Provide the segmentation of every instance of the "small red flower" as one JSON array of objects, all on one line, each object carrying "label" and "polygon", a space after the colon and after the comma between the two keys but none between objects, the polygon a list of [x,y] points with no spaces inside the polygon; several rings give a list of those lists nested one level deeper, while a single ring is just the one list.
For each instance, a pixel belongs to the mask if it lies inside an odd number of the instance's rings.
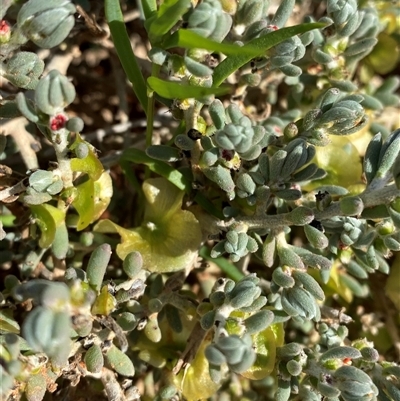
[{"label": "small red flower", "polygon": [[0,20],[0,43],[6,43],[9,41],[11,34],[11,29],[9,23],[4,20]]},{"label": "small red flower", "polygon": [[51,118],[50,123],[50,128],[52,131],[56,131],[61,129],[65,127],[67,119],[65,115],[61,114],[59,114]]},{"label": "small red flower", "polygon": [[3,34],[10,32],[10,25],[4,20],[0,20],[0,33]]},{"label": "small red flower", "polygon": [[278,26],[274,25],[268,25],[267,29],[268,28],[273,29],[275,31],[279,29]]}]

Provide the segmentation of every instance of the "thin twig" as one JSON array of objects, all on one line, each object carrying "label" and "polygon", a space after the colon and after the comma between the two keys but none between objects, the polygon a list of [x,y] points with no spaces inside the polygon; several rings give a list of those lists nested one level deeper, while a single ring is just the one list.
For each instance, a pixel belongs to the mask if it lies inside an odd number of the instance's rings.
[{"label": "thin twig", "polygon": [[108,369],[103,367],[101,377],[101,381],[103,385],[107,395],[109,401],[126,401],[123,390],[120,385],[115,376],[114,372]]},{"label": "thin twig", "polygon": [[1,125],[1,130],[3,131],[4,135],[8,135],[12,136],[17,146],[27,169],[32,170],[39,168],[38,160],[36,153],[34,149],[41,147],[38,143],[33,137],[26,129],[27,120],[23,117],[18,117],[6,122]]},{"label": "thin twig", "polygon": [[25,186],[24,181],[26,180],[22,180],[13,186],[0,191],[0,201],[3,201],[8,198],[15,195],[18,195],[26,190],[27,187]]},{"label": "thin twig", "polygon": [[196,355],[199,348],[207,333],[201,326],[200,322],[196,322],[189,337],[184,351],[174,367],[172,371],[176,376],[184,366],[189,365]]},{"label": "thin twig", "polygon": [[[286,225],[290,226],[295,225],[300,225],[293,222],[291,217],[291,213],[283,213],[278,215],[248,216],[239,217],[226,221],[220,220],[216,221],[216,226],[221,229],[225,230],[234,224],[241,224],[246,225],[249,229],[272,228],[282,227]],[[371,192],[366,192],[359,195],[362,200],[364,205],[364,209],[380,205],[386,205],[392,202],[396,197],[400,197],[400,191],[393,183],[383,188],[378,189]],[[320,221],[326,220],[333,217],[340,216],[344,216],[344,214],[341,210],[339,201],[333,203],[323,211],[320,211],[315,208],[313,209],[314,219]]]}]

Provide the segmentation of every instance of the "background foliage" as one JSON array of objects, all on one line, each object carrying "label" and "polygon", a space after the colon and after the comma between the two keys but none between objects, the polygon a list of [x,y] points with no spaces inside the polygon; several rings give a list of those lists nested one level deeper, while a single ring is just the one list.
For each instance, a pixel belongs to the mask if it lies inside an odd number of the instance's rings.
[{"label": "background foliage", "polygon": [[392,1],[348,0],[311,1],[227,0],[104,1],[5,0],[0,10],[1,133],[0,138],[0,392],[3,400],[217,400],[400,401],[400,257],[400,241],[399,6]]}]

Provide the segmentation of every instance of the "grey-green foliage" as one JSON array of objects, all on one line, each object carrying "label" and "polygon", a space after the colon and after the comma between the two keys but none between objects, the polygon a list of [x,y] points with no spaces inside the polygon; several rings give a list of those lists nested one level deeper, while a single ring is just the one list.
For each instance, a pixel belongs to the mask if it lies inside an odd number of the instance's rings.
[{"label": "grey-green foliage", "polygon": [[[58,130],[52,123],[52,117],[56,117],[57,114],[63,113],[64,108],[68,106],[74,99],[76,94],[74,86],[70,83],[68,79],[56,70],[52,70],[45,77],[41,79],[34,92],[34,102],[27,98],[21,91],[16,98],[16,103],[22,115],[32,122],[36,123],[40,126],[46,126],[50,129],[54,130]],[[67,117],[64,116],[65,122],[67,121]],[[79,125],[82,127],[82,121]],[[79,128],[76,126],[73,128]]]},{"label": "grey-green foliage", "polygon": [[84,359],[86,366],[89,372],[96,373],[100,372],[104,365],[104,357],[101,348],[98,344],[93,344],[88,350],[85,354],[85,359]]},{"label": "grey-green foliage", "polygon": [[[19,10],[16,23],[11,32],[10,36],[2,43],[1,65],[0,71],[12,84],[18,87],[28,89],[34,89],[37,85],[44,68],[44,64],[35,53],[21,51],[14,53],[19,47],[30,40],[38,46],[44,48],[51,48],[56,46],[66,39],[75,23],[74,13],[77,10],[70,0],[56,1],[28,0]],[[6,12],[9,5],[4,4],[4,11],[2,5],[2,12]]]},{"label": "grey-green foliage", "polygon": [[35,205],[36,204],[40,204],[51,200],[53,195],[55,195],[60,192],[63,188],[63,182],[59,176],[50,171],[42,170],[37,170],[31,174],[29,178],[29,186],[26,191],[24,198],[25,202]]},{"label": "grey-green foliage", "polygon": [[184,62],[186,67],[189,72],[190,73],[197,77],[205,78],[211,76],[213,72],[213,71],[209,66],[205,65],[193,58],[188,56],[184,56]]},{"label": "grey-green foliage", "polygon": [[53,185],[54,185],[53,180],[54,179],[53,175],[50,171],[42,170],[37,170],[31,174],[29,178],[29,182],[31,187],[36,190],[36,191],[41,192],[45,190],[49,191],[52,194],[53,191],[49,188]]},{"label": "grey-green foliage", "polygon": [[399,97],[396,92],[400,84],[400,80],[398,76],[391,76],[386,79],[372,94],[373,98],[377,100],[384,106],[396,106],[399,102]]},{"label": "grey-green foliage", "polygon": [[135,372],[134,366],[132,362],[129,357],[118,348],[114,345],[112,345],[109,350],[105,354],[105,359],[109,364],[118,374],[123,376],[130,377],[134,376]]},{"label": "grey-green foliage", "polygon": [[345,401],[351,401],[356,399],[360,400],[371,400],[379,394],[377,387],[373,383],[370,377],[363,371],[352,366],[343,366],[335,371],[333,378],[338,390]]},{"label": "grey-green foliage", "polygon": [[[281,309],[298,322],[313,319],[320,320],[320,312],[317,300],[324,300],[324,294],[316,280],[303,271],[306,266],[320,270],[321,279],[326,282],[332,265],[332,258],[337,258],[343,247],[350,247],[353,257],[343,262],[349,274],[341,276],[343,280],[356,296],[365,297],[368,293],[368,288],[358,281],[377,270],[388,273],[388,266],[384,259],[388,252],[399,248],[396,212],[390,204],[385,215],[388,229],[378,236],[374,227],[369,220],[352,217],[362,215],[365,208],[364,200],[368,200],[368,192],[383,187],[393,179],[392,169],[398,153],[398,132],[394,131],[383,143],[379,134],[373,138],[365,156],[364,166],[371,172],[367,175],[370,185],[365,196],[346,196],[347,191],[342,191],[338,188],[328,188],[335,193],[341,194],[341,199],[337,203],[339,216],[324,218],[324,211],[329,209],[331,199],[323,205],[313,204],[319,208],[312,213],[320,214],[320,221],[316,221],[314,226],[306,226],[305,233],[310,243],[310,250],[289,246],[280,246],[267,238],[263,247],[263,259],[268,266],[272,266],[277,255],[282,267],[276,267],[272,275],[271,292],[276,295],[269,297],[270,301],[277,309]],[[295,182],[297,170],[308,164],[313,156],[313,147],[300,137],[293,139],[284,147],[275,152],[271,159],[264,153],[259,156],[256,170],[246,172],[243,168],[236,176],[236,190],[239,197],[249,198],[257,193],[257,188],[269,188],[267,194],[274,193],[279,197],[282,187],[273,187],[278,184]],[[226,238],[213,247],[212,256],[217,257],[226,251],[234,262],[251,250],[246,248],[246,238],[250,238],[251,228],[247,233],[228,230]],[[332,90],[321,99],[320,110],[305,117],[303,126],[323,126],[315,122],[330,111],[345,106],[358,108],[359,103],[352,99],[340,100],[340,91]],[[300,208],[295,208],[290,223],[282,213],[282,225],[289,224],[296,224],[295,215]],[[223,109],[214,106],[211,115],[222,116]],[[213,117],[214,122],[222,126],[226,120]],[[212,311],[202,318],[209,324],[208,318],[214,316]],[[205,154],[215,154],[214,163],[218,160],[216,154],[206,150]],[[330,130],[337,122],[336,118],[331,121]],[[322,120],[326,125],[331,115]],[[298,191],[297,200],[303,195]],[[381,176],[374,178],[379,170]],[[388,222],[391,215],[394,222]],[[347,120],[345,115],[341,121]],[[362,117],[362,111],[357,118]],[[252,252],[258,252],[256,247]]]},{"label": "grey-green foliage", "polygon": [[383,180],[387,180],[393,177],[391,170],[395,163],[400,150],[400,129],[396,129],[386,140],[383,144],[381,133],[376,134],[368,146],[364,160],[364,168],[366,175],[366,177],[371,186],[378,185],[377,182]]},{"label": "grey-green foliage", "polygon": [[261,19],[267,14],[269,6],[270,0],[264,0],[260,1],[256,0],[239,0],[235,17],[235,24],[243,24],[244,26],[248,26],[252,23]]},{"label": "grey-green foliage", "polygon": [[88,263],[86,272],[88,281],[91,286],[96,292],[100,291],[103,281],[107,266],[108,266],[111,255],[111,246],[108,244],[103,244],[96,248],[92,253],[90,259]]},{"label": "grey-green foliage", "polygon": [[[239,282],[235,284],[232,280],[227,279],[227,280],[220,279],[216,284],[210,296],[211,308],[204,314],[202,316],[200,321],[204,329],[210,329],[215,323],[215,319],[220,320],[217,316],[218,311],[225,311],[231,309],[254,313],[258,312],[267,302],[265,297],[261,295],[261,290],[258,284],[259,280],[255,275],[251,275],[244,278]],[[270,320],[267,326],[272,322]],[[199,312],[203,309],[200,307]],[[269,318],[265,321],[268,322]]]},{"label": "grey-green foliage", "polygon": [[71,103],[74,99],[76,94],[75,89],[71,82],[69,82],[68,78],[59,73],[57,70],[53,70],[41,80],[35,90],[35,103],[39,111],[49,115],[53,115],[61,111]]},{"label": "grey-green foliage", "polygon": [[65,284],[42,280],[32,280],[13,289],[13,296],[19,302],[29,299],[33,299],[36,305],[23,322],[22,331],[23,336],[33,351],[46,353],[52,360],[55,365],[62,366],[66,363],[69,354],[70,348],[69,340],[71,325],[70,317],[68,311],[70,299],[68,288]]},{"label": "grey-green foliage", "polygon": [[[23,320],[21,330],[14,317],[2,316],[9,333],[0,336],[1,363],[0,370],[1,393],[6,395],[27,366],[52,372],[48,378],[34,373],[24,384],[26,398],[42,400],[47,382],[55,383],[70,356],[81,361],[82,375],[101,374],[106,368],[119,377],[133,377],[136,371],[143,372],[144,363],[160,371],[181,355],[181,349],[158,352],[157,345],[177,334],[183,334],[190,315],[213,340],[205,352],[213,381],[221,381],[224,368],[239,374],[250,368],[255,359],[252,336],[276,323],[289,322],[309,328],[316,323],[319,339],[311,346],[289,343],[277,349],[275,400],[336,400],[400,400],[400,371],[397,365],[379,361],[378,351],[364,340],[351,343],[341,315],[328,315],[322,283],[327,283],[335,260],[341,263],[341,281],[355,296],[366,297],[369,291],[365,279],[377,271],[388,274],[390,269],[387,256],[400,249],[400,212],[398,207],[400,131],[376,133],[367,148],[363,163],[366,189],[352,196],[346,188],[330,185],[307,191],[304,185],[324,177],[326,173],[315,161],[316,147],[329,145],[330,135],[349,135],[367,126],[366,110],[382,111],[386,106],[398,104],[399,78],[391,77],[375,88],[374,84],[358,87],[352,80],[358,61],[372,50],[382,29],[376,8],[355,1],[327,0],[326,30],[314,30],[284,41],[239,70],[235,76],[244,97],[246,88],[267,81],[266,103],[276,106],[269,117],[253,119],[248,108],[210,98],[205,100],[211,120],[206,128],[195,136],[179,132],[169,145],[153,145],[146,149],[147,157],[172,163],[190,163],[203,193],[222,205],[227,220],[214,223],[222,235],[211,250],[211,257],[227,254],[232,262],[239,262],[249,254],[271,270],[268,283],[251,274],[236,282],[218,278],[207,300],[197,303],[194,294],[182,288],[185,278],[178,273],[169,277],[143,272],[143,260],[139,252],[128,253],[121,268],[113,266],[113,281],[107,275],[112,248],[89,231],[80,235],[79,246],[69,246],[67,225],[58,226],[52,252],[57,259],[65,259],[69,253],[78,252],[74,264],[65,271],[64,283],[32,278],[22,285],[14,275],[6,277],[0,301],[10,302],[11,297],[21,306],[27,301],[35,305]],[[9,40],[2,48],[2,73],[14,86],[34,90],[33,99],[20,92],[9,104],[15,109],[1,115],[17,116],[18,112],[37,125],[55,147],[57,141],[83,129],[83,122],[78,118],[68,119],[63,110],[75,99],[75,88],[66,77],[54,70],[40,80],[45,65],[34,53],[18,52],[18,47],[30,40],[40,47],[53,47],[66,39],[74,23],[75,6],[69,1],[29,0],[22,5]],[[183,17],[183,27],[215,41],[231,40],[242,44],[283,27],[291,16],[295,0],[283,0],[274,14],[269,14],[269,1],[238,1],[236,13],[228,14],[219,0],[198,1]],[[185,81],[212,85],[213,62],[209,52],[186,48],[181,56],[160,48],[152,48],[149,60]],[[24,202],[36,205],[53,200],[64,188],[58,172],[38,170],[30,174]],[[21,266],[21,278],[30,277],[45,251],[30,250]],[[301,247],[286,243],[294,226],[305,242]],[[175,397],[178,391],[174,386],[163,386],[155,399]],[[83,142],[74,151],[77,158],[85,158],[90,150]],[[282,85],[288,88],[287,105],[279,101]],[[151,344],[132,356],[132,344]],[[45,354],[51,360],[40,365],[36,354]],[[229,334],[229,324],[235,325],[240,334]],[[188,106],[191,112],[203,105],[198,101]],[[185,123],[197,125],[187,111]],[[82,263],[90,248],[92,253],[88,262]],[[380,127],[371,125],[371,132]],[[287,112],[277,112],[287,106]]]},{"label": "grey-green foliage", "polygon": [[27,317],[24,322],[23,329],[23,336],[34,351],[39,352],[44,352],[49,356],[58,359],[60,364],[64,364],[69,352],[69,341],[70,319],[69,315],[62,311],[57,311],[41,306],[37,306]]},{"label": "grey-green foliage", "polygon": [[366,125],[367,121],[364,110],[360,103],[364,97],[357,95],[352,95],[340,98],[340,90],[330,89],[321,100],[320,107],[309,112],[304,116],[301,134],[310,142],[318,146],[325,146],[328,142],[328,134],[335,135],[349,135],[360,130]]},{"label": "grey-green foliage", "polygon": [[244,232],[239,232],[232,230],[227,232],[226,236],[226,240],[220,242],[212,249],[211,253],[212,257],[217,257],[224,253],[228,253],[233,261],[237,261],[249,253],[253,253],[257,251],[258,246],[255,240]]},{"label": "grey-green foliage", "polygon": [[34,89],[38,83],[41,75],[44,69],[44,63],[36,54],[29,52],[18,52],[7,61],[4,77],[16,86],[25,89]]},{"label": "grey-green foliage", "polygon": [[[278,68],[287,75],[291,76],[289,67],[288,66],[304,57],[306,49],[300,38],[295,37],[283,42],[275,47],[269,61],[271,68]],[[303,71],[299,68],[292,71],[299,71],[298,76]]]},{"label": "grey-green foliage", "polygon": [[189,29],[205,37],[221,42],[229,32],[232,24],[232,19],[230,15],[224,12],[220,2],[215,0],[207,0],[198,4],[189,14],[187,18],[188,28]]},{"label": "grey-green foliage", "polygon": [[256,358],[255,352],[252,348],[252,341],[250,336],[248,335],[243,336],[242,338],[236,335],[232,335],[230,336],[218,338],[214,344],[208,346],[205,351],[205,355],[210,364],[210,369],[212,369],[213,365],[220,366],[225,362],[232,372],[239,373],[244,372],[252,366]]},{"label": "grey-green foliage", "polygon": [[[326,343],[327,334],[334,335],[333,327],[336,327],[336,332],[341,334],[338,338],[336,334],[337,341],[330,342],[326,347],[317,346],[313,349],[308,349],[297,343],[289,343],[277,349],[278,369],[281,378],[292,384],[296,383],[296,378],[302,371],[303,375],[303,384],[298,395],[303,396],[307,394],[306,398],[294,398],[311,400],[317,394],[330,399],[357,400],[378,400],[377,396],[381,397],[384,393],[388,394],[386,384],[385,376],[376,358],[376,350],[365,340],[354,341],[349,347],[340,345],[343,339],[348,335],[345,326],[332,325],[329,329],[326,324],[320,324],[321,344]],[[343,361],[352,361],[352,366],[348,365]],[[393,377],[397,376],[396,381],[399,376],[399,372],[395,372]],[[279,386],[277,394],[281,391]]]},{"label": "grey-green foliage", "polygon": [[[286,23],[292,12],[294,5],[294,1],[290,0],[286,0],[281,2],[274,16],[269,20],[266,12],[270,2],[258,1],[260,2],[247,2],[239,3],[236,15],[236,22],[240,25],[246,21],[244,32],[239,41],[244,43],[283,27]],[[278,69],[286,75],[290,77],[297,77],[302,73],[302,69],[293,63],[303,58],[305,54],[306,48],[304,41],[300,38],[295,36],[279,44],[269,51],[267,56],[260,57],[252,61],[253,70],[268,68],[270,71]]]},{"label": "grey-green foliage", "polygon": [[40,0],[30,0],[22,6],[18,14],[17,19],[18,28],[25,37],[33,42],[40,47],[47,48],[55,47],[67,37],[75,22],[73,14],[76,10],[74,5],[68,0],[59,1],[53,0],[44,2]]},{"label": "grey-green foliage", "polygon": [[[198,307],[198,312],[201,316],[200,322],[204,330],[215,330],[214,341],[205,349],[205,355],[210,364],[210,373],[213,380],[218,382],[220,379],[217,373],[225,365],[230,371],[238,373],[244,372],[252,366],[255,360],[256,356],[252,346],[252,341],[250,335],[260,332],[270,326],[274,320],[274,314],[271,310],[262,309],[267,302],[265,297],[260,295],[259,279],[254,275],[248,275],[237,283],[227,279],[219,279],[215,284],[209,297],[209,302],[203,302]],[[225,329],[225,324],[228,319],[236,322],[242,334],[229,334]],[[245,312],[250,314],[243,320],[229,316],[232,310]]]},{"label": "grey-green foliage", "polygon": [[[74,5],[69,0],[61,1],[55,1],[29,0],[22,5],[19,10],[16,23],[8,37],[3,38],[1,59],[0,74],[6,78],[14,85],[20,88],[35,90],[33,101],[29,99],[21,91],[16,95],[15,100],[10,100],[7,104],[9,111],[4,110],[2,117],[10,118],[22,115],[32,122],[37,124],[39,128],[57,147],[58,162],[62,164],[61,158],[66,156],[66,142],[55,136],[50,132],[63,133],[65,138],[69,133],[64,128],[68,118],[64,113],[64,107],[68,106],[75,98],[75,89],[68,79],[57,71],[52,71],[44,78],[40,79],[44,69],[44,63],[35,53],[24,51],[18,51],[19,47],[30,40],[40,47],[49,48],[59,45],[67,37],[75,23],[74,14],[76,10]],[[27,204],[38,205],[48,202],[64,188],[65,181],[63,175],[65,170],[57,173],[43,170],[39,170],[31,174],[24,199]],[[75,118],[68,126],[76,131],[83,129],[83,121],[79,118]],[[62,248],[58,247],[57,255],[61,257],[66,254],[67,245]],[[62,229],[66,233],[65,224],[57,233],[60,238]],[[9,4],[4,4],[4,12],[8,10]],[[69,235],[62,235],[63,239],[67,239]]]},{"label": "grey-green foliage", "polygon": [[[69,148],[71,144],[71,132],[79,132],[84,128],[83,120],[79,117],[68,118],[68,115],[64,112],[64,108],[71,104],[76,95],[75,88],[68,78],[56,70],[52,70],[34,86],[33,99],[22,92],[17,94],[13,103],[18,109],[20,114],[37,125],[39,129],[52,144],[55,150],[59,167],[50,171],[38,170],[32,173],[29,178],[29,184],[23,197],[26,203],[32,205],[39,205],[50,201],[67,186],[72,186],[73,175],[71,165],[71,155]],[[74,150],[75,156],[82,159],[87,157],[89,153],[89,146],[84,142],[78,144]]]},{"label": "grey-green foliage", "polygon": [[[128,301],[132,302],[144,294],[144,282],[137,277],[141,269],[141,255],[134,251],[125,262],[126,277],[118,283],[115,292],[125,292],[125,298],[120,302],[107,291],[108,300],[104,299],[105,293],[99,294],[99,290],[106,284],[104,273],[110,259],[110,246],[105,243],[94,250],[87,265],[87,275],[84,270],[70,267],[65,273],[64,282],[57,282],[41,279],[33,279],[21,284],[15,277],[10,275],[6,283],[6,289],[2,292],[2,297],[13,297],[17,304],[33,302],[33,309],[25,316],[21,329],[21,337],[12,333],[18,325],[13,318],[8,318],[7,326],[3,325],[0,337],[0,346],[4,360],[0,370],[1,396],[8,396],[15,378],[20,376],[27,369],[45,369],[46,375],[35,374],[25,379],[17,379],[27,383],[21,389],[29,400],[43,400],[48,384],[54,383],[68,365],[68,357],[80,355],[87,371],[97,375],[105,365],[119,375],[130,377],[136,373],[132,360],[126,355],[127,347],[126,337],[123,330],[130,331],[134,330],[142,316],[143,309],[137,309],[135,313],[123,312],[118,309],[118,305]],[[106,317],[104,312],[98,318],[91,313],[91,306],[96,307],[100,311],[102,307],[107,307],[114,298],[116,303],[109,312],[116,311],[115,315]],[[116,345],[109,341],[109,336],[116,337]]]},{"label": "grey-green foliage", "polygon": [[214,142],[220,149],[227,150],[231,150],[237,152],[243,160],[253,160],[260,155],[262,148],[268,145],[271,139],[266,133],[264,127],[258,125],[254,125],[248,117],[243,115],[238,107],[233,104],[228,107],[225,112],[225,116],[220,114],[224,112],[219,105],[220,101],[216,100],[210,107],[210,113],[216,126],[220,127],[218,131],[214,133]]},{"label": "grey-green foliage", "polygon": [[[289,135],[289,142],[285,144],[274,135],[274,122],[269,119],[265,126],[252,123],[248,116],[244,116],[238,107],[232,104],[225,109],[219,100],[215,100],[209,107],[210,115],[217,131],[213,132],[211,146],[207,146],[199,161],[205,175],[220,186],[225,191],[229,193],[229,199],[233,198],[231,192],[235,186],[237,195],[253,203],[257,200],[257,187],[268,185],[273,192],[279,197],[286,200],[295,200],[300,198],[301,194],[297,189],[292,188],[291,183],[323,178],[325,172],[316,165],[310,162],[316,153],[312,145],[323,146],[329,142],[329,134],[338,135],[348,135],[361,129],[367,122],[364,111],[360,103],[363,98],[355,95],[343,97],[338,89],[331,89],[325,93],[320,102],[320,108],[308,112],[302,121],[295,124],[294,139]],[[232,185],[232,178],[227,169],[235,166],[235,160],[236,156],[245,161],[251,161],[258,158],[258,164],[247,171],[243,169],[234,178],[235,185]],[[269,158],[262,150],[272,145],[280,146]]]}]

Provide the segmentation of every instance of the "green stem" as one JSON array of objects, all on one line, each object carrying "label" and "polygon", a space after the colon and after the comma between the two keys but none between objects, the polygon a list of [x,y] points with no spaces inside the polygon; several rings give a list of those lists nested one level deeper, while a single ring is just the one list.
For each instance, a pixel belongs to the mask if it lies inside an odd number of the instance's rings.
[{"label": "green stem", "polygon": [[105,13],[117,54],[120,60],[124,70],[143,109],[147,112],[148,108],[147,86],[136,58],[133,52],[127,31],[125,25],[120,5],[118,0],[105,0]]},{"label": "green stem", "polygon": [[[152,145],[152,141],[154,121],[155,98],[154,93],[149,87],[147,91],[148,100],[147,113],[146,142],[146,148]],[[156,64],[152,64],[152,76],[157,77],[161,67]],[[148,179],[150,176],[150,169],[146,164],[145,171],[145,179]]]},{"label": "green stem", "polygon": [[[272,47],[295,35],[304,33],[311,30],[325,27],[325,24],[321,23],[306,23],[300,25],[279,29],[276,31],[263,35],[248,42],[245,46],[248,47],[259,50],[260,55],[264,54]],[[229,56],[225,59],[214,69],[213,78],[213,87],[219,87],[225,80],[229,76],[254,58],[254,55],[244,54]]]},{"label": "green stem", "polygon": [[121,159],[120,164],[121,168],[126,178],[131,185],[136,191],[138,195],[138,199],[137,203],[138,207],[135,214],[134,219],[134,226],[140,224],[144,211],[145,200],[144,195],[141,184],[138,179],[130,163],[122,160]]},{"label": "green stem", "polygon": [[224,257],[212,258],[211,255],[211,251],[208,247],[204,246],[199,250],[199,255],[204,259],[211,262],[216,264],[224,273],[227,277],[235,281],[239,281],[245,276],[237,267]]},{"label": "green stem", "polygon": [[144,16],[146,20],[150,18],[151,17],[153,13],[157,11],[157,5],[155,0],[144,0],[140,2],[143,12]]},{"label": "green stem", "polygon": [[[154,91],[148,89],[147,94],[148,97],[147,114],[146,141],[146,147],[148,147],[152,145],[152,140],[154,121],[154,108],[155,102]],[[159,73],[161,67],[157,64],[153,64],[152,67],[152,74],[150,75],[157,77]]]}]

